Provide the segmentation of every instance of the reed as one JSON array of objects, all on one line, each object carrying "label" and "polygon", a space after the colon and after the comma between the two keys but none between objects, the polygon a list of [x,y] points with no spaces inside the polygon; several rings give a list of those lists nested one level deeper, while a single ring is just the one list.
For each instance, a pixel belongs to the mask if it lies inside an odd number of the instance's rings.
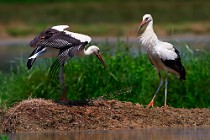
[{"label": "reed", "polygon": [[[96,57],[92,56],[80,58],[76,57],[71,59],[65,66],[65,79],[67,87],[68,98],[72,100],[89,99],[103,98],[108,99],[115,99],[125,101],[130,101],[134,103],[139,103],[145,105],[149,103],[159,83],[159,79],[156,71],[149,61],[146,54],[141,52],[140,49],[136,51],[138,55],[134,55],[129,50],[129,44],[121,41],[113,45],[117,47],[113,49],[108,49],[107,46],[114,48],[112,44],[100,44],[101,52],[108,66],[105,70]],[[41,98],[58,100],[60,91],[59,82],[58,77],[51,77],[49,74],[49,67],[55,59],[41,59],[37,60],[31,70],[27,70],[26,65],[26,59],[21,59],[18,66],[12,69],[8,72],[0,72],[0,106],[10,106],[19,101],[30,98]],[[189,50],[187,45],[183,45],[179,50],[181,50],[182,61],[186,69],[187,73],[187,81],[179,81],[178,77],[169,74],[168,97],[168,105],[175,107],[183,107],[188,108],[201,107],[210,108],[209,102],[210,98],[209,93],[210,95],[210,73],[209,69],[210,63],[210,53],[202,50],[198,51],[193,50]],[[155,101],[155,105],[162,106],[164,101],[164,87],[162,87],[157,96]]]}]

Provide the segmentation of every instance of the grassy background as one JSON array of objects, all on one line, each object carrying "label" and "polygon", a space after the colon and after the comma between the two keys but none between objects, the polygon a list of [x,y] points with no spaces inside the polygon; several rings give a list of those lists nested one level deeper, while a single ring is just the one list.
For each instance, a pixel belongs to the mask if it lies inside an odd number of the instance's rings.
[{"label": "grassy background", "polygon": [[[155,29],[159,36],[167,36],[179,34],[201,34],[199,35],[209,34],[210,30],[210,2],[207,0],[194,0],[190,1],[172,0],[167,1],[157,0],[141,1],[137,0],[125,1],[115,0],[101,1],[92,0],[84,1],[86,0],[59,1],[39,0],[35,1],[29,0],[18,1],[12,0],[0,0],[0,39],[17,38],[31,38],[41,31],[51,26],[59,24],[69,24],[71,31],[85,33],[91,36],[136,37],[136,31],[144,13],[151,13],[154,19]],[[65,74],[69,99],[94,98],[103,96],[108,99],[117,99],[127,101],[137,102],[145,105],[149,103],[158,85],[159,81],[156,71],[149,62],[147,56],[139,51],[139,55],[135,56],[128,51],[131,46],[125,42],[116,42],[116,44],[100,44],[104,58],[108,66],[108,70],[104,70],[98,60],[92,56],[87,58],[73,58],[65,67]],[[46,59],[37,61],[32,70],[28,71],[25,65],[26,60],[22,58],[18,67],[12,67],[6,71],[0,70],[0,107],[7,107],[13,105],[15,102],[32,97],[51,99],[58,99],[60,87],[56,78],[52,79],[49,75],[49,67],[52,63],[53,59]],[[177,77],[170,75],[168,102],[172,107],[205,107],[210,108],[209,103],[209,98],[210,88],[207,87],[210,85],[209,76],[209,68],[210,56],[209,52],[202,51],[191,53],[185,49],[182,53],[183,62],[187,70],[187,80],[181,83]],[[163,93],[165,88],[162,88],[156,99],[156,105],[162,106],[164,99]],[[112,50],[106,49],[108,45]],[[184,44],[181,48],[185,48]]]},{"label": "grassy background", "polygon": [[116,0],[112,1],[97,1],[91,0],[87,2],[82,1],[78,2],[74,1],[66,1],[49,3],[47,0],[42,3],[27,0],[20,3],[10,2],[12,3],[2,1],[0,8],[0,37],[26,37],[33,36],[48,27],[59,24],[66,24],[70,25],[72,31],[80,32],[88,34],[92,36],[136,36],[136,31],[140,21],[145,13],[150,13],[153,15],[155,22],[155,28],[159,35],[170,35],[188,33],[200,34],[209,33],[210,29],[210,7],[210,2],[206,0],[200,1],[192,0],[194,1],[162,1],[160,0],[156,1],[152,0],[148,1],[139,1],[135,0],[129,1],[120,1]]},{"label": "grassy background", "polygon": [[[101,97],[108,99],[118,99],[124,101],[130,101],[136,103],[140,103],[145,105],[149,103],[158,85],[159,81],[158,75],[145,54],[139,51],[139,55],[135,56],[127,50],[132,46],[124,42],[118,42],[113,46],[117,46],[116,51],[106,50],[105,45],[106,47],[110,44],[101,44],[100,46],[104,59],[108,66],[107,70],[104,69],[96,57],[92,56],[83,58],[74,58],[65,65],[65,75],[68,94],[68,98],[73,100],[86,99],[91,99]],[[49,76],[49,68],[52,63],[53,59],[39,59],[35,64],[31,71],[27,70],[25,60],[20,60],[20,65],[9,73],[5,72],[0,73],[0,85],[5,85],[0,87],[0,106],[10,106],[16,102],[24,99],[31,98],[59,99],[60,88],[58,79]],[[168,105],[175,107],[183,107],[187,108],[198,107],[205,107],[210,108],[209,103],[210,98],[209,96],[210,90],[209,86],[210,82],[209,78],[210,74],[209,68],[210,58],[210,53],[203,51],[195,51],[191,52],[183,45],[181,50],[182,54],[182,61],[187,71],[187,81],[179,81],[177,77],[170,74],[169,78],[168,99]],[[163,86],[156,98],[155,105],[162,106],[164,101],[164,88]]]}]

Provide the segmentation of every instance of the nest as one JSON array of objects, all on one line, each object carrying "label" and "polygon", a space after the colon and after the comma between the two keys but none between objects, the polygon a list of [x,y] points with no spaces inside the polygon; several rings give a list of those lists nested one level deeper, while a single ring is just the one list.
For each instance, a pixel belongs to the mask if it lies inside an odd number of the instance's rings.
[{"label": "nest", "polygon": [[46,131],[60,131],[83,130],[95,130],[128,129],[142,128],[161,127],[184,127],[199,126],[210,125],[210,109],[184,109],[168,107],[167,109],[156,107],[149,109],[145,108],[139,104],[134,104],[130,102],[124,102],[113,100],[94,100],[90,101],[86,104],[78,105],[63,105],[56,103],[52,100],[36,99],[31,99],[29,100],[25,100],[17,104],[13,107],[6,111],[6,113],[3,113],[4,117],[2,117],[2,128],[4,132],[23,132]]}]

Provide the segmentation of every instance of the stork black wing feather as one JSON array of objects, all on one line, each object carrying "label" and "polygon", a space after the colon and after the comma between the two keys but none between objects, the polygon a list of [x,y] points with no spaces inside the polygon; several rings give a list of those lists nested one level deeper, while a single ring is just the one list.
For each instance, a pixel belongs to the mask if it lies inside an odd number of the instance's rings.
[{"label": "stork black wing feather", "polygon": [[186,72],[184,67],[181,62],[181,58],[179,57],[174,60],[163,60],[161,59],[164,64],[165,65],[170,68],[174,70],[180,74],[180,80],[186,80],[185,75],[186,77]]},{"label": "stork black wing feather", "polygon": [[180,56],[180,52],[175,48],[174,48],[176,53],[181,60]]},{"label": "stork black wing feather", "polygon": [[51,73],[52,77],[56,76],[54,75],[57,74],[58,70],[59,70],[60,66],[64,65],[65,62],[70,58],[71,58],[71,57],[67,55],[69,50],[64,50],[66,51],[61,52],[51,66],[50,71],[50,75]]},{"label": "stork black wing feather", "polygon": [[56,59],[53,63],[50,68],[50,74],[52,77],[56,77],[55,76],[58,72],[59,69],[61,65],[58,59]]},{"label": "stork black wing feather", "polygon": [[29,45],[33,47],[40,46],[50,47],[58,49],[67,49],[73,46],[79,45],[81,42],[81,41],[73,37],[72,37],[64,32],[61,32],[50,28],[46,30],[37,35],[32,41],[30,41]]},{"label": "stork black wing feather", "polygon": [[85,43],[83,43],[77,46],[72,47],[66,50],[61,50],[58,56],[54,62],[53,63],[50,69],[50,74],[53,76],[57,73],[59,68],[60,68],[61,65],[65,65],[64,64],[67,60],[71,58],[79,52],[83,50],[85,47],[87,43],[86,41]]},{"label": "stork black wing feather", "polygon": [[49,39],[50,38],[55,34],[59,33],[59,31],[58,31],[50,28],[40,33],[36,36],[33,38],[34,39],[30,41],[29,44],[31,47],[36,47],[39,42],[43,40]]},{"label": "stork black wing feather", "polygon": [[68,35],[64,32],[58,32],[49,38],[41,40],[37,43],[37,45],[42,46],[54,48],[59,49],[67,49],[74,46],[80,45],[82,43],[79,40],[74,38],[69,35]]},{"label": "stork black wing feather", "polygon": [[[31,53],[29,57],[33,56],[35,54],[40,51],[44,48],[46,48],[42,46],[38,46],[38,47],[34,49],[32,53]],[[33,59],[28,59],[27,64],[28,69],[31,69],[32,66],[36,59],[37,58],[31,58]]]}]

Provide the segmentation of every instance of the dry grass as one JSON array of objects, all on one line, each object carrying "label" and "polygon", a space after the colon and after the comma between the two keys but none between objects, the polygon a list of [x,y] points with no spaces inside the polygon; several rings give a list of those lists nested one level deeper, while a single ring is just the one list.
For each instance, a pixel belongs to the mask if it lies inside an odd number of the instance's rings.
[{"label": "dry grass", "polygon": [[26,100],[19,103],[14,106],[7,111],[4,121],[3,126],[5,132],[20,132],[43,131],[56,131],[84,130],[125,129],[145,128],[156,127],[184,127],[201,126],[210,125],[210,109],[187,109],[173,108],[169,107],[165,109],[157,107],[150,109],[145,108],[141,105],[128,102],[122,102],[114,100],[94,100],[85,105],[70,106],[66,106],[55,103],[51,100],[35,99],[29,99],[31,100]]}]

